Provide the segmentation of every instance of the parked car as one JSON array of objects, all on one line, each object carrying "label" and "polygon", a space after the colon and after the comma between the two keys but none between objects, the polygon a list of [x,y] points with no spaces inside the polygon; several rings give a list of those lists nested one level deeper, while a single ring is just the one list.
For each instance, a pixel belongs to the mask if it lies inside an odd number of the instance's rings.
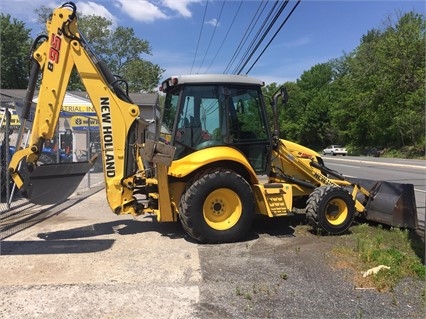
[{"label": "parked car", "polygon": [[331,145],[329,146],[323,150],[323,155],[327,155],[329,154],[333,156],[340,155],[345,156],[347,155],[347,151],[343,146],[339,145]]}]

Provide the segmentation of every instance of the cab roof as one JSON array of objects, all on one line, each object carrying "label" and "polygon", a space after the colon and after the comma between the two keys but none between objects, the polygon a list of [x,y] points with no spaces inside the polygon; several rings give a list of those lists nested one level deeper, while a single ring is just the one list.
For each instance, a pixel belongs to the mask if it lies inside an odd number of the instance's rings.
[{"label": "cab roof", "polygon": [[163,82],[173,83],[173,85],[180,84],[180,85],[185,84],[191,83],[200,84],[216,84],[220,83],[231,84],[243,84],[264,86],[264,82],[258,79],[244,75],[219,74],[194,74],[192,75],[185,75],[173,76],[167,79]]}]

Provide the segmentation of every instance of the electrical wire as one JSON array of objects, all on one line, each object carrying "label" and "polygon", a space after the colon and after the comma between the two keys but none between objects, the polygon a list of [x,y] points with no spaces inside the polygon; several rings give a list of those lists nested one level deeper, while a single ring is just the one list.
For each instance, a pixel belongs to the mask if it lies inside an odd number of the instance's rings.
[{"label": "electrical wire", "polygon": [[197,73],[199,73],[200,70],[205,60],[205,58],[209,50],[213,39],[220,21],[221,16],[223,11],[224,6],[226,2],[227,1],[223,1],[222,4],[219,14],[218,18],[214,27],[214,29],[207,48],[203,57],[202,61],[200,65]]},{"label": "electrical wire", "polygon": [[285,0],[287,1],[284,1],[280,8],[278,10],[271,22],[269,23],[268,27],[263,33],[261,37],[254,48],[252,50],[248,57],[247,57],[242,65],[235,74],[241,74],[242,71],[259,47],[270,31],[273,26],[280,16],[287,5],[289,1],[290,0]]},{"label": "electrical wire", "polygon": [[194,58],[192,64],[190,72],[191,75],[195,61],[197,55],[200,42],[201,36],[203,31],[203,27],[205,23],[205,19],[208,5],[208,0],[206,0],[206,4],[203,17],[203,22],[202,22],[200,31],[197,43],[196,50],[194,54]]},{"label": "electrical wire", "polygon": [[241,8],[243,1],[239,1],[239,5],[231,23],[229,26],[224,38],[223,39],[211,62],[207,68],[204,73],[207,73],[210,68],[214,62],[222,48],[224,43],[226,40],[239,12]]},{"label": "electrical wire", "polygon": [[[230,69],[239,53],[246,42],[248,37],[251,33],[253,29],[260,17],[268,2],[263,0],[262,1],[257,8],[256,12],[253,17],[250,21],[251,21],[245,32],[232,56],[223,73],[227,73]],[[264,6],[260,13],[259,12],[260,8],[264,2]]]},{"label": "electrical wire", "polygon": [[275,33],[266,46],[262,51],[258,57],[254,62],[249,69],[248,68],[247,74],[251,71],[254,66],[258,61],[263,54],[275,38],[285,24],[293,13],[297,7],[300,3],[301,0],[298,0],[297,2],[291,11]]},{"label": "electrical wire", "polygon": [[[233,74],[240,74],[251,60],[269,34],[290,1],[291,0],[276,0],[274,4],[267,14],[247,48],[234,69]],[[262,0],[258,7],[245,32],[233,54],[223,73],[228,73],[248,41],[255,27],[258,23],[269,2],[266,0]],[[301,0],[297,0],[295,5],[256,59],[252,64],[246,73],[247,75],[263,55],[300,3]],[[219,47],[209,65],[204,72],[207,73],[216,59],[222,48],[235,22],[240,14],[240,10],[242,6],[243,1],[241,1],[234,15],[231,23]],[[206,21],[206,15],[208,8],[208,0],[207,0],[204,12],[203,19],[191,68],[190,74],[192,74],[195,63],[200,46],[201,39]],[[209,43],[197,73],[199,73],[206,59],[207,54],[209,51],[219,23],[224,7],[226,1],[223,1],[215,28],[210,38]],[[282,3],[277,9],[277,6],[281,1]]]},{"label": "electrical wire", "polygon": [[[272,7],[269,11],[266,17],[259,28],[258,29],[256,33],[248,47],[246,49],[238,64],[237,65],[234,69],[233,74],[238,74],[237,70],[241,68],[241,66],[244,62],[243,61],[247,59],[247,57],[250,53],[248,52],[253,51],[253,47],[256,42],[259,38],[262,31],[264,35],[265,33],[264,29],[267,23],[270,19],[275,9],[279,2],[280,1],[276,0],[273,6]],[[276,12],[275,15],[276,17]]]}]

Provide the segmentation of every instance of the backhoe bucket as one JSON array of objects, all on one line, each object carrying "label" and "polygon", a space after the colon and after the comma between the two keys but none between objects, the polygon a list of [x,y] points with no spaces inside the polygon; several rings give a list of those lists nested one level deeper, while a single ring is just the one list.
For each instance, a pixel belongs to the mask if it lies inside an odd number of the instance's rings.
[{"label": "backhoe bucket", "polygon": [[49,205],[59,203],[64,201],[73,193],[80,183],[85,175],[94,164],[90,162],[80,162],[53,164],[46,164],[35,167],[30,166],[24,161],[22,161],[19,170],[19,174],[25,183],[21,189],[22,195],[28,199],[32,203],[40,205]]},{"label": "backhoe bucket", "polygon": [[414,185],[382,181],[375,181],[364,179],[358,179],[350,178],[349,180],[358,184],[368,190],[371,196],[368,199],[365,205],[366,210],[365,219],[392,226],[413,229],[418,229],[417,211],[414,192]]}]

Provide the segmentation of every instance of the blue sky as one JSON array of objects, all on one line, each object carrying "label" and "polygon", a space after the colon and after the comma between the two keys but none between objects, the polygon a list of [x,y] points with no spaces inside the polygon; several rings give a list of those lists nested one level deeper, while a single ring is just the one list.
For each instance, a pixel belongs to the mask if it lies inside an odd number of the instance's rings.
[{"label": "blue sky", "polygon": [[[239,69],[238,64],[243,61],[243,54],[248,51],[248,47],[275,2],[254,0],[237,1],[195,0],[103,0],[81,1],[75,0],[78,10],[84,14],[98,14],[112,20],[115,26],[133,27],[138,37],[149,41],[153,53],[142,57],[165,69],[164,78],[174,75],[194,73],[233,73]],[[281,84],[287,81],[294,81],[313,66],[341,56],[352,51],[359,45],[362,35],[373,28],[382,29],[386,24],[390,16],[394,23],[401,14],[411,11],[425,14],[425,2],[420,0],[410,1],[385,0],[379,1],[336,1],[302,0],[281,30],[248,74],[269,83],[274,82]],[[41,29],[35,22],[36,16],[34,10],[42,5],[53,7],[59,6],[63,2],[40,0],[1,0],[0,11],[25,22],[27,27],[34,30],[33,36]],[[297,1],[291,0],[267,36],[241,73],[246,73],[294,6]],[[255,27],[232,64],[232,59],[243,37],[250,25]],[[255,11],[263,9],[263,13],[255,24]]]}]

